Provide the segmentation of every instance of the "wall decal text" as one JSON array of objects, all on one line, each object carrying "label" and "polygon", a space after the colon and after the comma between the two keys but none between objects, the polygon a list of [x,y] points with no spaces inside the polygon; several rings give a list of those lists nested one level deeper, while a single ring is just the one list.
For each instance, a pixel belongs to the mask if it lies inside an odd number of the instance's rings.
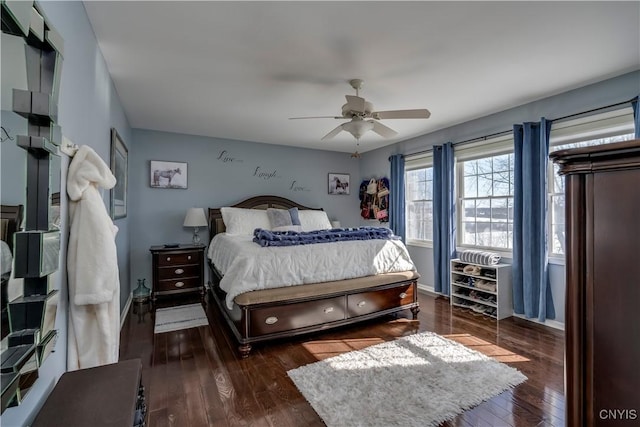
[{"label": "wall decal text", "polygon": [[230,156],[230,152],[229,154],[227,150],[221,150],[217,158],[217,160],[218,160],[224,163],[228,163],[232,162],[241,163],[243,162],[243,159],[242,159],[235,157]]},{"label": "wall decal text", "polygon": [[295,192],[304,191],[311,191],[308,187],[300,186],[295,180],[291,182],[289,189],[290,190]]},{"label": "wall decal text", "polygon": [[274,169],[273,171],[269,172],[265,172],[261,171],[261,167],[259,165],[255,170],[253,176],[255,176],[261,178],[265,180],[269,180],[275,178],[281,178],[281,176],[277,174],[277,170]]}]

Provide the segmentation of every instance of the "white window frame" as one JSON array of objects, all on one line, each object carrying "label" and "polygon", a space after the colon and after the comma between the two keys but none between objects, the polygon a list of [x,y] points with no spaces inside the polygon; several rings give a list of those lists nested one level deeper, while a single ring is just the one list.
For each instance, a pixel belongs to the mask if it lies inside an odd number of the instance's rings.
[{"label": "white window frame", "polygon": [[[514,140],[513,133],[510,132],[504,135],[484,140],[454,147],[454,153],[456,161],[456,175],[457,213],[457,245],[461,250],[468,249],[476,249],[489,250],[497,252],[506,257],[512,257],[512,248],[497,247],[476,245],[462,243],[463,233],[463,206],[465,200],[473,199],[475,198],[464,198],[464,162],[502,155],[514,153]],[[490,198],[505,198],[505,196],[491,196]],[[506,196],[513,199],[513,194]],[[480,199],[487,199],[484,196]]]},{"label": "white window frame", "polygon": [[[407,188],[407,173],[413,171],[422,169],[433,168],[433,152],[427,152],[414,156],[409,156],[405,160],[405,217],[408,223],[409,211],[408,213],[409,202],[420,201],[431,201],[433,204],[433,187],[431,192],[432,196],[432,199],[418,199],[420,200],[409,199],[409,192]],[[433,246],[433,240],[413,239],[406,238],[406,244],[412,246],[416,246],[432,248]],[[433,234],[433,223],[432,225],[432,236]]]},{"label": "white window frame", "polygon": [[[550,134],[550,152],[555,151],[553,147],[575,143],[614,137],[634,133],[633,108],[627,107],[575,119],[563,121],[558,123],[553,123]],[[547,226],[547,247],[549,262],[555,264],[564,264],[565,254],[554,252],[553,235],[553,198],[566,194],[555,192],[555,175],[553,162],[549,159],[547,168],[548,178],[547,201],[548,205]]]}]

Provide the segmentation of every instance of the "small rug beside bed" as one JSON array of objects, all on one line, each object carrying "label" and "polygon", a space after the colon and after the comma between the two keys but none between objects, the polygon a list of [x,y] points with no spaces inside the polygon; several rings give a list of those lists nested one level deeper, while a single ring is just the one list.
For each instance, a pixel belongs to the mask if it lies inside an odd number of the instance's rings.
[{"label": "small rug beside bed", "polygon": [[173,307],[158,309],[155,312],[155,319],[154,334],[162,333],[208,325],[208,320],[201,304],[196,302],[196,304],[184,305]]},{"label": "small rug beside bed", "polygon": [[525,376],[517,370],[453,341],[429,332],[425,332],[340,355],[288,371],[288,375],[328,427],[369,426],[436,426],[526,380]]}]

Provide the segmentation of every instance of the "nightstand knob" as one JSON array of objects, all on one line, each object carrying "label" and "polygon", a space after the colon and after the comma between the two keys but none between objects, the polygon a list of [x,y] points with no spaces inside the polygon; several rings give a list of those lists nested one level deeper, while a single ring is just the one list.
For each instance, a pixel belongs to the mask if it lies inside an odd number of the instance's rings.
[{"label": "nightstand knob", "polygon": [[357,307],[362,307],[366,305],[366,302],[365,301],[361,301],[357,303]]},{"label": "nightstand knob", "polygon": [[407,293],[403,292],[398,296],[402,299],[403,299],[407,297]]},{"label": "nightstand knob", "polygon": [[166,261],[170,261],[171,259],[171,257],[167,257],[166,260]]},{"label": "nightstand knob", "polygon": [[175,285],[175,287],[181,288],[182,287],[186,284],[185,283],[180,281],[181,282],[176,282]]},{"label": "nightstand knob", "polygon": [[183,274],[184,272],[184,270],[180,268],[179,268],[175,270],[175,274]]},{"label": "nightstand knob", "polygon": [[191,256],[189,254],[188,259],[189,260],[191,260]]},{"label": "nightstand knob", "polygon": [[329,307],[324,309],[324,313],[326,314],[330,313],[334,311],[334,308],[333,307]]}]

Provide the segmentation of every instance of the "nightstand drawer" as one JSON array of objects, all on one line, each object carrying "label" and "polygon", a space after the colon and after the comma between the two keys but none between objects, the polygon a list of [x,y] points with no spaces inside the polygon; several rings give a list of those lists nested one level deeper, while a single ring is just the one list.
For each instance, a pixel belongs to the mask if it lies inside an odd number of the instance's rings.
[{"label": "nightstand drawer", "polygon": [[198,277],[200,274],[200,266],[196,264],[197,265],[187,265],[167,267],[162,267],[158,269],[158,279],[161,280],[172,279],[176,279],[180,280],[182,278]]},{"label": "nightstand drawer", "polygon": [[159,254],[158,259],[158,266],[170,266],[190,264],[197,264],[200,262],[201,252],[191,251],[193,252],[175,253],[171,253]]},{"label": "nightstand drawer", "polygon": [[191,278],[180,279],[166,280],[162,280],[158,281],[158,289],[154,289],[154,292],[180,291],[185,290],[189,290],[201,287],[201,280],[199,277]]}]

